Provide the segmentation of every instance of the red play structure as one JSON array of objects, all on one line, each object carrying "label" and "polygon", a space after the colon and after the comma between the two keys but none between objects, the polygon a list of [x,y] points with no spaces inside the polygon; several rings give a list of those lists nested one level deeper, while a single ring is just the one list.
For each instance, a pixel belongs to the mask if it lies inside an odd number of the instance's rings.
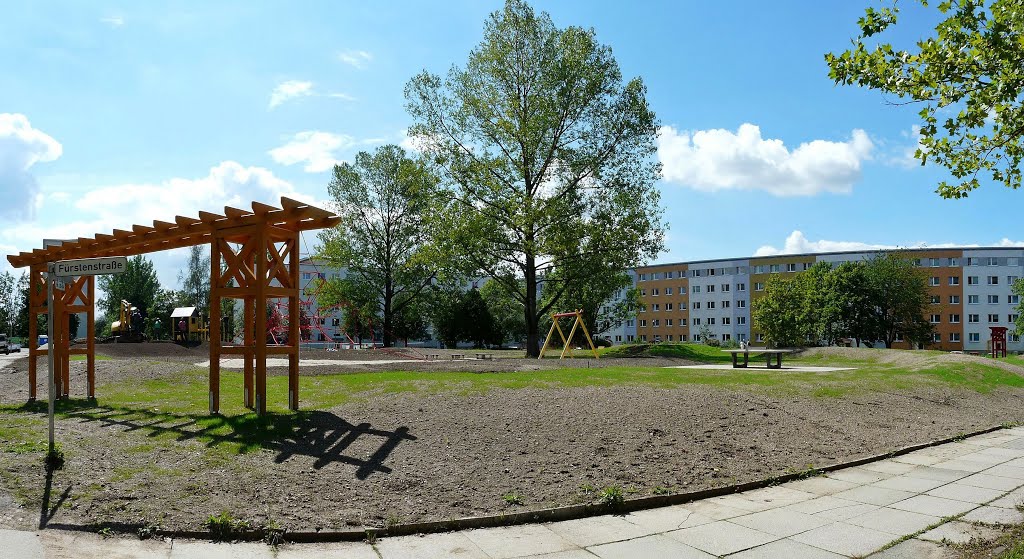
[{"label": "red play structure", "polygon": [[991,356],[994,358],[1007,356],[1007,344],[1006,335],[1008,328],[1006,327],[990,327],[991,335]]}]

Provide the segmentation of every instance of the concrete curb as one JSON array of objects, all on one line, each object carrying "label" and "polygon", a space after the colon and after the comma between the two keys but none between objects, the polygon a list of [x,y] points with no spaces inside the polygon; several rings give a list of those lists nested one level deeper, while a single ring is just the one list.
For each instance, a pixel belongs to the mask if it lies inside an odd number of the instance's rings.
[{"label": "concrete curb", "polygon": [[[401,524],[385,528],[355,528],[347,530],[282,532],[282,541],[300,543],[340,542],[471,529],[510,526],[532,523],[572,520],[613,513],[624,513],[679,504],[767,487],[833,471],[862,465],[902,455],[922,449],[958,441],[1004,429],[1000,425],[948,438],[907,446],[891,452],[833,464],[803,472],[726,486],[684,493],[652,496],[626,500],[620,507],[614,508],[592,504],[576,505],[513,513],[428,522]],[[206,531],[157,529],[152,532],[152,536],[209,540],[211,534]],[[47,528],[94,533],[103,524],[86,526],[52,523]],[[264,539],[265,532],[257,531],[241,535],[234,541],[258,541]],[[142,526],[105,525],[113,531],[133,534]]]}]

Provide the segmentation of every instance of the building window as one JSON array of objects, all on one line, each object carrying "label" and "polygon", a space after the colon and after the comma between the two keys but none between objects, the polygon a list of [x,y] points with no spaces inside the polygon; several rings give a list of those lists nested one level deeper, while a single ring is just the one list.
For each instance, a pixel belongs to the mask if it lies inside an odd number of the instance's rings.
[{"label": "building window", "polygon": [[1008,296],[1008,300],[1007,302],[1012,305],[1018,305],[1019,303],[1019,295],[1010,295]]},{"label": "building window", "polygon": [[757,335],[756,333],[756,338],[755,338],[757,342],[763,342],[763,334],[759,333]]},{"label": "building window", "polygon": [[764,289],[764,283],[760,282],[756,282],[755,285],[755,291],[763,291]]},{"label": "building window", "polygon": [[694,320],[693,318],[693,325],[696,326],[700,326],[700,320],[699,318],[695,318]]},{"label": "building window", "polygon": [[302,275],[303,279],[307,280],[311,279],[311,273],[307,272],[304,272]]},{"label": "building window", "polygon": [[950,314],[949,317],[949,322],[953,324],[957,324],[960,323],[960,315],[958,314]]},{"label": "building window", "polygon": [[723,341],[727,341],[731,340],[731,334],[727,334],[727,333],[722,335],[722,339]]},{"label": "building window", "polygon": [[646,342],[647,340],[647,336],[645,335],[640,335],[639,337],[640,341]]},{"label": "building window", "polygon": [[646,289],[642,289],[641,292],[642,297],[646,297],[647,295],[647,291]]},{"label": "building window", "polygon": [[1017,314],[1009,314],[1008,317],[1008,322],[1009,324],[1013,324],[1017,322],[1019,315]]},{"label": "building window", "polygon": [[746,308],[746,300],[737,300],[737,307],[740,308]]},{"label": "building window", "polygon": [[665,310],[668,311],[674,310],[673,309],[673,303],[666,303],[665,306]]},{"label": "building window", "polygon": [[658,319],[654,319],[652,322],[652,327],[659,327],[660,325],[660,320]]},{"label": "building window", "polygon": [[978,278],[979,280],[978,276],[968,276],[968,285],[978,285],[979,283]]},{"label": "building window", "polygon": [[969,342],[973,342],[975,343],[980,342],[980,334],[976,332],[971,332],[973,333],[968,333],[968,340]]},{"label": "building window", "polygon": [[615,337],[615,341],[617,342],[621,342],[622,340],[622,336],[620,335],[616,335]]},{"label": "building window", "polygon": [[693,286],[692,287],[692,293],[700,293],[701,291],[701,286],[699,285],[695,285]]},{"label": "building window", "polygon": [[979,258],[975,257],[968,257],[967,260],[967,266],[978,266],[979,264]]},{"label": "building window", "polygon": [[673,319],[669,318],[665,321],[666,326],[673,326]]},{"label": "building window", "polygon": [[660,311],[660,305],[658,304],[653,304],[652,306],[652,310],[656,312],[659,311]]},{"label": "building window", "polygon": [[652,296],[659,296],[659,289],[657,288],[653,288],[652,291]]},{"label": "building window", "polygon": [[707,320],[707,324],[710,325],[715,325],[715,318],[713,317],[709,317]]},{"label": "building window", "polygon": [[978,323],[980,322],[979,318],[979,314],[969,314],[968,317],[968,323]]},{"label": "building window", "polygon": [[922,264],[922,260],[919,258],[916,258],[912,259],[912,264],[915,266],[920,267]]},{"label": "building window", "polygon": [[721,307],[724,308],[730,308],[730,306],[731,302],[728,300],[723,300],[722,303]]},{"label": "building window", "polygon": [[929,266],[934,267],[939,267],[940,265],[940,259],[938,258],[930,258],[929,261]]},{"label": "building window", "polygon": [[633,319],[629,319],[626,323],[627,327],[633,327],[634,325],[634,321]]},{"label": "building window", "polygon": [[1007,276],[1007,284],[1012,287],[1018,280],[1020,278],[1017,276]]},{"label": "building window", "polygon": [[710,269],[707,269],[707,273],[709,276],[713,276],[716,275],[716,269],[712,268],[708,268]]},{"label": "building window", "polygon": [[647,279],[647,274],[645,273],[641,273],[639,276],[639,281],[646,281]]},{"label": "building window", "polygon": [[746,291],[746,284],[744,283],[739,283],[737,284],[736,285],[736,290],[739,291]]},{"label": "building window", "polygon": [[941,341],[941,337],[940,333],[936,332],[932,332],[932,341],[936,343],[940,343]]},{"label": "building window", "polygon": [[714,309],[715,307],[715,302],[713,301],[709,301],[707,304],[707,308],[710,309]]},{"label": "building window", "polygon": [[772,273],[776,273],[780,272],[781,265],[777,264],[771,264],[773,265],[769,265],[769,272]]},{"label": "building window", "polygon": [[931,295],[930,298],[930,303],[933,304],[940,304],[941,298],[939,295]]},{"label": "building window", "polygon": [[708,285],[707,288],[707,292],[710,293],[715,292],[715,285]]},{"label": "building window", "polygon": [[952,304],[960,304],[960,296],[958,295],[950,295],[949,298],[949,303]]},{"label": "building window", "polygon": [[999,283],[998,279],[999,280],[998,276],[988,276],[987,279],[987,284],[990,285],[998,285]]},{"label": "building window", "polygon": [[999,323],[999,315],[997,314],[989,314],[988,317],[988,323]]},{"label": "building window", "polygon": [[997,295],[987,295],[987,300],[989,304],[998,304],[999,300],[999,296]]},{"label": "building window", "polygon": [[701,306],[701,303],[698,301],[692,303],[692,308],[695,310],[700,310]]},{"label": "building window", "polygon": [[953,267],[959,267],[960,265],[959,258],[949,258],[948,261],[948,266]]},{"label": "building window", "polygon": [[987,260],[987,265],[990,266],[997,266],[998,264],[998,260],[1000,260],[996,257],[988,257]]},{"label": "building window", "polygon": [[796,272],[797,270],[797,264],[795,263],[788,263],[786,266],[786,271],[789,272]]},{"label": "building window", "polygon": [[968,295],[968,304],[978,304],[979,302],[979,296],[977,295]]},{"label": "building window", "polygon": [[958,332],[951,332],[949,336],[949,341],[952,342],[956,343],[960,342],[961,338],[960,333]]},{"label": "building window", "polygon": [[932,286],[939,286],[940,284],[940,278],[936,276],[930,278],[929,285]]},{"label": "building window", "polygon": [[640,319],[639,322],[639,327],[645,327],[647,326],[647,322],[646,319]]},{"label": "building window", "polygon": [[722,324],[725,325],[730,325],[731,323],[731,317],[722,317]]},{"label": "building window", "polygon": [[721,285],[721,291],[724,292],[729,292],[730,290],[731,285],[727,283]]},{"label": "building window", "polygon": [[1010,266],[1017,266],[1018,264],[1018,258],[1013,257],[1009,257],[1008,259],[1007,257],[1007,265]]},{"label": "building window", "polygon": [[665,273],[665,278],[667,279],[671,279],[674,277],[674,273],[673,271],[669,271]]},{"label": "building window", "polygon": [[665,291],[665,295],[672,295],[673,293],[673,288],[671,287],[666,287],[664,291]]},{"label": "building window", "polygon": [[634,335],[627,335],[626,338],[627,342],[631,342],[635,339]]},{"label": "building window", "polygon": [[740,325],[746,325],[746,320],[747,320],[745,316],[741,316],[737,317],[737,324]]},{"label": "building window", "polygon": [[941,316],[937,314],[931,314],[930,317],[930,323],[935,324],[937,324],[941,322]]},{"label": "building window", "polygon": [[960,277],[958,276],[950,276],[948,281],[949,285],[954,286],[959,285],[960,283]]},{"label": "building window", "polygon": [[683,334],[682,333],[679,337],[679,341],[682,342],[686,342],[687,340],[687,335]]}]

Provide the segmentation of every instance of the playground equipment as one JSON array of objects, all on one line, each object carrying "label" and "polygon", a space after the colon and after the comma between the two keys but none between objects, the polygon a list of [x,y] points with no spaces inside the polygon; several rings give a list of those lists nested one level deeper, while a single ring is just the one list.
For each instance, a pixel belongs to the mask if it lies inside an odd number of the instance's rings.
[{"label": "playground equipment", "polygon": [[1008,328],[1006,327],[990,327],[991,334],[991,339],[990,343],[991,349],[991,357],[994,358],[1001,357],[1005,358],[1007,355],[1007,344],[1006,335]]},{"label": "playground equipment", "polygon": [[[590,335],[582,319],[582,310],[575,310],[577,311],[562,313],[555,313],[551,315],[552,319],[552,325],[548,333],[543,346],[540,352],[539,359],[543,359],[554,332],[558,332],[563,344],[563,349],[558,359],[564,358],[567,352],[572,356],[572,346],[571,342],[576,332],[577,328],[581,329],[596,359],[600,357]],[[573,317],[575,317],[568,337],[565,336],[559,324],[559,319]]]},{"label": "playground equipment", "polygon": [[128,342],[137,343],[145,340],[145,335],[143,329],[143,318],[141,313],[137,307],[133,306],[127,300],[121,300],[119,320],[111,323],[111,333],[117,342]]},{"label": "playground equipment", "polygon": [[[201,318],[196,307],[180,307],[173,310],[170,316],[173,333],[172,339],[176,341],[180,340],[185,341],[191,340],[204,341],[209,339],[209,327],[206,323],[202,322]],[[183,319],[187,325],[183,333],[179,328],[180,323]]]},{"label": "playground equipment", "polygon": [[[38,332],[38,315],[47,313],[47,265],[57,261],[118,255],[129,256],[210,243],[211,258],[210,323],[221,324],[221,300],[227,298],[243,300],[244,333],[242,344],[224,343],[220,336],[212,336],[210,345],[209,408],[211,413],[218,413],[220,404],[220,360],[222,355],[238,355],[244,359],[244,402],[261,414],[266,413],[266,360],[268,355],[287,355],[289,362],[289,409],[298,410],[299,328],[299,232],[337,226],[342,219],[331,212],[282,196],[280,208],[253,201],[251,211],[225,206],[223,215],[201,211],[196,218],[176,216],[172,222],[158,221],[88,238],[84,237],[7,257],[13,268],[30,267],[29,339],[36,339]],[[65,326],[54,330],[54,337],[45,351],[29,345],[29,399],[35,400],[37,383],[36,356],[47,351],[54,351],[55,375],[59,394],[68,397],[70,354],[87,355],[88,397],[94,397],[95,376],[94,333],[95,276],[82,276],[54,283],[54,323]],[[265,306],[272,299],[289,299],[290,344],[268,349],[262,332],[266,331]],[[68,329],[69,313],[87,313],[88,340],[85,348],[70,348]]]}]

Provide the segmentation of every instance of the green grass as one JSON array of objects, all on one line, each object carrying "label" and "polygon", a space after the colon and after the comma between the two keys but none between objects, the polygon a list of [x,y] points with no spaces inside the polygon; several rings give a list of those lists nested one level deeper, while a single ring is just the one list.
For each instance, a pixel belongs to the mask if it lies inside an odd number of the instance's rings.
[{"label": "green grass", "polygon": [[709,363],[720,363],[731,362],[731,356],[720,348],[702,344],[688,343],[660,343],[650,344],[640,343],[602,348],[599,353],[603,356],[612,357],[640,357],[638,356],[680,358]]},{"label": "green grass", "polygon": [[[85,361],[88,357],[85,355],[71,355],[69,359],[72,361]],[[96,354],[94,359],[97,361],[107,361],[112,359],[107,356]]]}]

